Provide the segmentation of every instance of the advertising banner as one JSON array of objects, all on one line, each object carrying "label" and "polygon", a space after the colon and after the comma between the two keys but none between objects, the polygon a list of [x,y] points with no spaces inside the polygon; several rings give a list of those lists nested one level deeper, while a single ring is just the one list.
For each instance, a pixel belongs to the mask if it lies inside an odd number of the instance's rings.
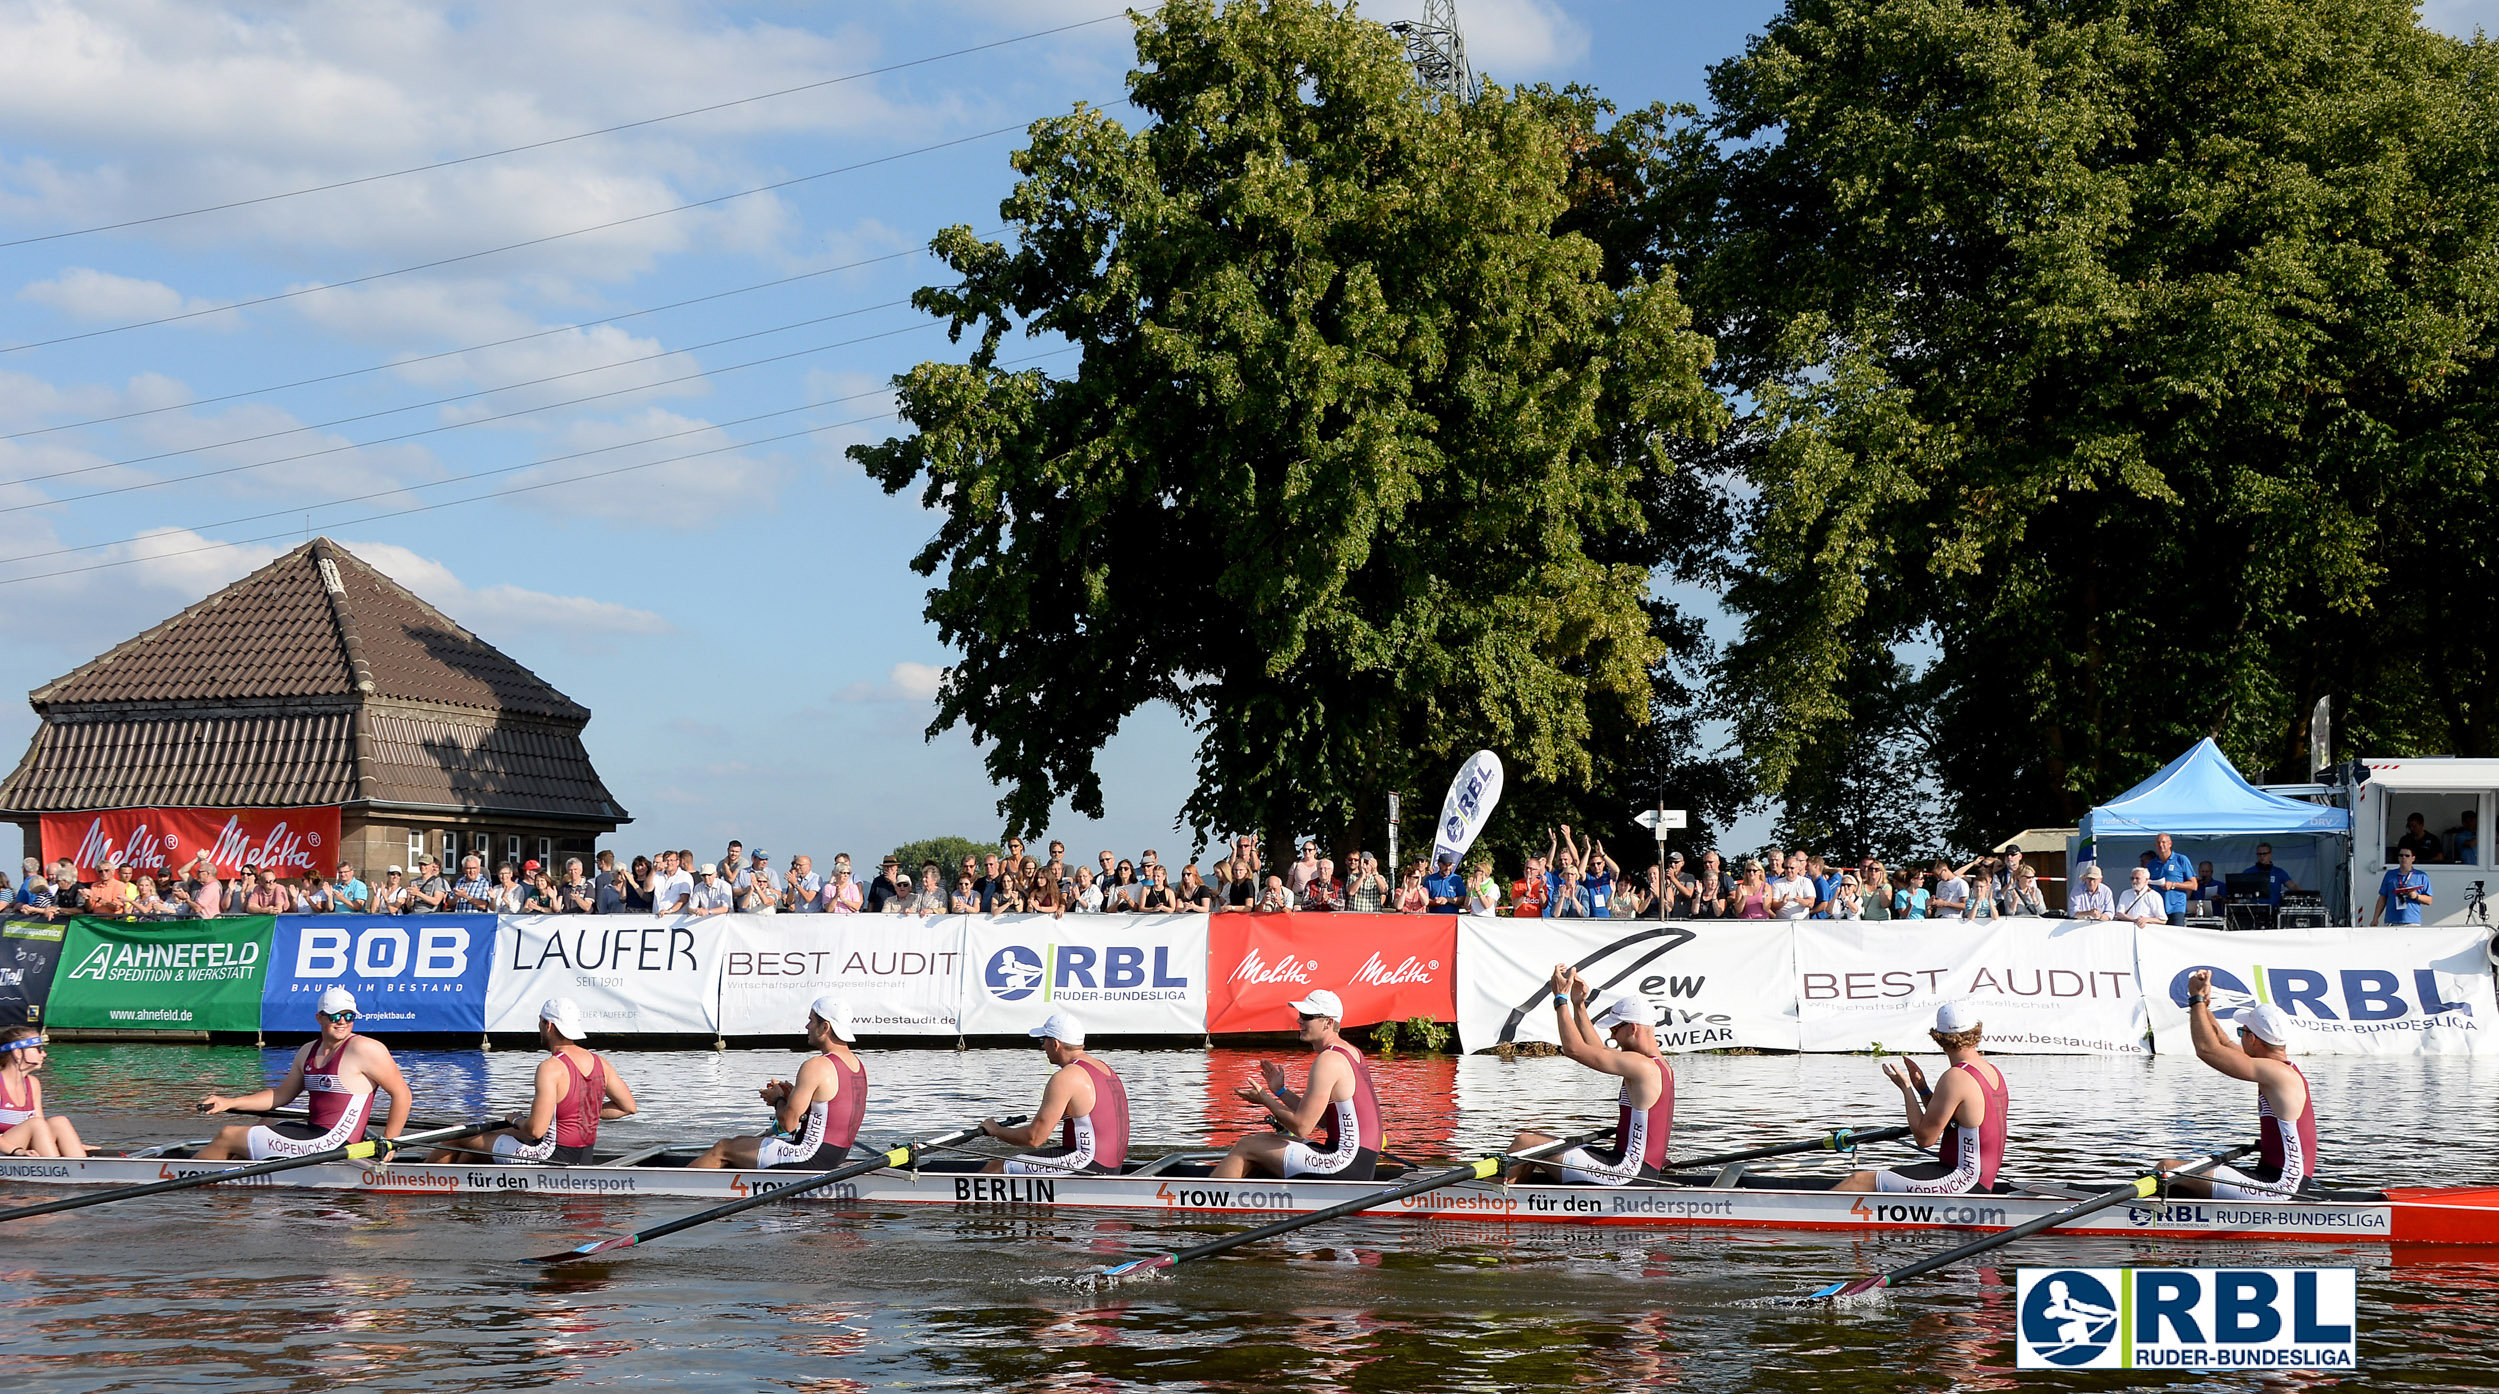
[{"label": "advertising banner", "polygon": [[339,856],[340,809],[335,806],[270,809],[134,808],[41,816],[41,844],[46,865],[66,857],[76,862],[83,881],[94,881],[108,864],[159,877],[190,864],[203,850],[210,855],[221,877],[230,879],[267,865],[287,878],[334,870]]},{"label": "advertising banner", "polygon": [[2212,969],[2212,1008],[2227,1030],[2242,1007],[2268,1001],[2290,1015],[2298,1029],[2290,1045],[2294,1053],[2357,1055],[2472,1054],[2499,1051],[2490,1039],[2495,1006],[2489,930],[2478,928],[2338,928],[2235,933],[2147,924],[2137,935],[2137,953],[2158,1046],[2163,1052],[2190,1052],[2186,1010],[2187,976],[2198,967]]},{"label": "advertising banner", "polygon": [[480,1033],[485,1029],[490,971],[495,960],[497,919],[487,915],[380,917],[349,914],[286,916],[276,919],[262,1001],[261,1027],[266,1030],[315,1030],[313,1015],[320,994],[330,986],[344,987],[357,998],[359,1030],[367,1033],[408,1032]]},{"label": "advertising banner", "polygon": [[1572,963],[1598,995],[1631,991],[1652,1004],[1660,1047],[1669,1052],[1745,1047],[1796,1050],[1798,1034],[1793,971],[1794,939],[1785,923],[1662,922],[1621,920],[1516,920],[1470,916],[1457,919],[1458,998],[1456,1015],[1461,1045],[1469,1053],[1506,1042],[1558,1041],[1550,984],[1555,963]]},{"label": "advertising banner", "polygon": [[1213,917],[1209,930],[1209,1033],[1286,1032],[1296,1030],[1296,1015],[1289,1004],[1316,989],[1334,990],[1344,1002],[1346,1028],[1423,1016],[1442,1023],[1457,1019],[1457,919],[1443,915],[1319,913],[1226,914]]},{"label": "advertising banner", "polygon": [[1070,1011],[1091,1034],[1200,1034],[1207,1028],[1207,915],[994,916],[966,918],[963,944],[962,1029],[966,1035],[1021,1035],[1056,1010]]},{"label": "advertising banner", "polygon": [[273,932],[271,916],[145,924],[78,917],[68,921],[46,1015],[46,1025],[77,1029],[254,1031],[259,1027],[263,984]]},{"label": "advertising banner", "polygon": [[1974,1005],[1985,1027],[1982,1050],[2011,1054],[2147,1054],[2145,1004],[2136,976],[2132,926],[2121,921],[2026,920],[1885,922],[1797,921],[1794,990],[1798,999],[1801,1049],[1814,1053],[1864,1050],[1933,1051],[1927,1034],[1942,1003],[1957,1000]]},{"label": "advertising banner", "polygon": [[23,1024],[44,1024],[43,1010],[54,977],[66,928],[64,923],[35,920],[0,923],[0,1027]]},{"label": "advertising banner", "polygon": [[759,916],[724,916],[719,1018],[723,1035],[798,1035],[803,1031],[810,1005],[821,995],[839,996],[849,1007],[859,1035],[957,1035],[967,917],[949,916],[929,918],[855,915]]},{"label": "advertising banner", "polygon": [[542,1002],[559,995],[574,998],[592,1035],[717,1033],[718,989],[726,917],[576,916],[509,916],[499,919],[487,996],[487,1031],[534,1033]]}]

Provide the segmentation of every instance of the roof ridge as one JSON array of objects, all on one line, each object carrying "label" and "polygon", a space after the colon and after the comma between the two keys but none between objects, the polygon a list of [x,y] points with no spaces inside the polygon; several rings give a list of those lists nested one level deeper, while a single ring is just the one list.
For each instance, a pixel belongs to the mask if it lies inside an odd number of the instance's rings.
[{"label": "roof ridge", "polygon": [[[324,534],[307,545],[333,551],[371,579],[418,609],[423,615],[471,643],[492,653],[544,692],[547,697],[587,717],[589,711],[523,663],[463,625],[406,586]],[[333,610],[352,619],[355,613],[351,591],[334,596]],[[359,671],[370,680],[371,670],[359,661]],[[379,687],[363,689],[369,695],[379,694]],[[361,648],[361,628],[359,624],[358,644]]]}]

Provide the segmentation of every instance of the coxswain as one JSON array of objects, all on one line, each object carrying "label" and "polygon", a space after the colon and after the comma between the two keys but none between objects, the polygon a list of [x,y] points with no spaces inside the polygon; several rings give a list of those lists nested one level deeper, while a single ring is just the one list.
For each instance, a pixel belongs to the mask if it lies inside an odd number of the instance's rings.
[{"label": "coxswain", "polygon": [[[1593,1019],[1588,1014],[1589,985],[1568,965],[1556,965],[1551,982],[1562,1054],[1596,1072],[1620,1078],[1618,1115],[1611,1147],[1574,1146],[1548,1161],[1521,1164],[1513,1170],[1510,1180],[1557,1179],[1566,1184],[1621,1186],[1635,1179],[1659,1176],[1668,1150],[1675,1104],[1675,1079],[1654,1038],[1653,1011],[1641,997],[1624,993],[1611,998]],[[1513,1153],[1560,1140],[1553,1135],[1523,1130],[1513,1139]]]},{"label": "coxswain", "polygon": [[304,1121],[284,1120],[257,1125],[228,1125],[194,1155],[194,1160],[263,1159],[300,1156],[361,1141],[373,1109],[373,1094],[387,1093],[391,1103],[383,1130],[385,1139],[397,1139],[406,1124],[411,1105],[410,1089],[389,1050],[374,1038],[355,1034],[356,1001],[348,990],[335,986],[323,990],[316,1007],[321,1035],[298,1049],[286,1076],[278,1087],[240,1096],[207,1095],[197,1105],[204,1114],[234,1111],[266,1113],[285,1107],[300,1095],[305,1099],[308,1117]]},{"label": "coxswain", "polygon": [[1936,1024],[1928,1033],[1950,1062],[1939,1083],[1931,1089],[1917,1061],[1904,1058],[1905,1071],[1888,1061],[1882,1067],[1903,1095],[1907,1122],[1918,1147],[1937,1147],[1937,1160],[1893,1168],[1856,1171],[1833,1188],[1838,1191],[1920,1194],[1954,1194],[1992,1189],[2003,1157],[2009,1104],[2005,1077],[1977,1048],[1984,1029],[1973,1008],[1960,1002],[1947,1002],[1937,1011]]},{"label": "coxswain", "polygon": [[1313,1053],[1305,1090],[1298,1094],[1287,1089],[1284,1069],[1273,1062],[1261,1061],[1264,1084],[1242,1086],[1235,1095],[1265,1108],[1286,1131],[1251,1134],[1238,1140],[1212,1170],[1213,1178],[1233,1179],[1256,1173],[1285,1178],[1304,1176],[1346,1180],[1372,1180],[1384,1138],[1377,1100],[1365,1057],[1338,1034],[1344,1007],[1335,992],[1321,989],[1290,1005],[1297,1014],[1300,1037]]},{"label": "coxswain", "polygon": [[49,1056],[40,1028],[20,1024],[0,1033],[0,1155],[83,1158],[90,1153],[67,1118],[44,1115],[41,1082],[34,1076]]},{"label": "coxswain", "polygon": [[[1025,1154],[987,1164],[986,1172],[1022,1175],[1116,1174],[1125,1161],[1129,1142],[1129,1107],[1123,1080],[1109,1067],[1085,1051],[1083,1026],[1069,1012],[1057,1011],[1027,1034],[1039,1039],[1054,1072],[1028,1125],[1010,1127],[988,1119],[980,1125],[986,1136],[1029,1149]],[[1057,1144],[1043,1145],[1056,1133]]]},{"label": "coxswain", "polygon": [[639,1110],[633,1093],[609,1061],[580,1045],[586,1034],[578,1004],[568,996],[545,1001],[539,1019],[542,1046],[549,1056],[535,1070],[533,1105],[527,1113],[510,1115],[509,1128],[452,1139],[427,1159],[431,1162],[456,1162],[472,1156],[490,1155],[498,1162],[554,1163],[567,1166],[590,1163],[601,1122],[631,1116]]},{"label": "coxswain", "polygon": [[850,1047],[855,1037],[848,1003],[827,995],[812,1004],[806,1026],[807,1044],[819,1053],[800,1067],[793,1082],[771,1080],[758,1091],[761,1098],[775,1109],[779,1131],[769,1135],[723,1138],[689,1166],[696,1168],[783,1169],[827,1170],[846,1161],[863,1117],[867,1086],[864,1067]]},{"label": "coxswain", "polygon": [[[2258,1160],[2251,1169],[2216,1164],[2202,1176],[2178,1177],[2168,1183],[2172,1195],[2231,1200],[2279,1200],[2299,1192],[2316,1170],[2318,1147],[2313,1095],[2303,1073],[2288,1058],[2290,1016],[2272,1003],[2254,1003],[2237,1009],[2237,1042],[2226,1040],[2210,1006],[2211,970],[2198,969],[2188,979],[2190,1041],[2199,1060],[2231,1078],[2256,1083],[2258,1094]],[[2181,1164],[2174,1159],[2162,1162],[2164,1170]]]}]

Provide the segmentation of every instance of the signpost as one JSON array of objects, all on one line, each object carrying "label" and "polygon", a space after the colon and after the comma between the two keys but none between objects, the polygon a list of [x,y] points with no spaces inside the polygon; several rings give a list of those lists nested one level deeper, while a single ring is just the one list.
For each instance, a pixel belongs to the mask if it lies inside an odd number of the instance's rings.
[{"label": "signpost", "polygon": [[1387,795],[1388,859],[1390,885],[1393,891],[1399,876],[1398,853],[1399,797],[1395,792]]},{"label": "signpost", "polygon": [[1657,918],[1662,921],[1668,918],[1672,897],[1667,881],[1665,857],[1667,834],[1670,829],[1681,829],[1688,826],[1688,811],[1665,809],[1661,800],[1660,807],[1637,814],[1635,821],[1652,832],[1657,844],[1656,864],[1659,870],[1659,893],[1656,899]]}]

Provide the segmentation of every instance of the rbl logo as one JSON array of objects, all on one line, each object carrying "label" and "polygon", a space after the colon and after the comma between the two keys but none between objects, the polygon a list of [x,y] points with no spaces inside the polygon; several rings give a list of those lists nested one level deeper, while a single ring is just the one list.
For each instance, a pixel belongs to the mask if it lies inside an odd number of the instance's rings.
[{"label": "rbl logo", "polygon": [[2429,1017],[2451,1012],[2471,1016],[2471,1004],[2444,1000],[2433,968],[2416,968],[2413,973],[2414,996],[2407,998],[2399,975],[2392,969],[2347,968],[2330,978],[2325,970],[2304,968],[2262,968],[2263,996],[2253,989],[2248,981],[2228,969],[2211,965],[2192,965],[2177,972],[2168,988],[2173,1006],[2187,1007],[2189,977],[2198,970],[2212,972],[2212,1006],[2216,1017],[2225,1021],[2261,1001],[2270,1001],[2291,1015],[2322,1021],[2373,1022],[2399,1020],[2416,1014]]},{"label": "rbl logo", "polygon": [[1174,971],[1169,945],[1156,945],[1147,945],[1050,945],[1046,955],[1023,945],[1009,945],[993,953],[984,969],[984,985],[998,1001],[1018,1001],[1030,996],[1046,982],[1053,993],[1138,989],[1187,989],[1192,983],[1186,971]]}]

